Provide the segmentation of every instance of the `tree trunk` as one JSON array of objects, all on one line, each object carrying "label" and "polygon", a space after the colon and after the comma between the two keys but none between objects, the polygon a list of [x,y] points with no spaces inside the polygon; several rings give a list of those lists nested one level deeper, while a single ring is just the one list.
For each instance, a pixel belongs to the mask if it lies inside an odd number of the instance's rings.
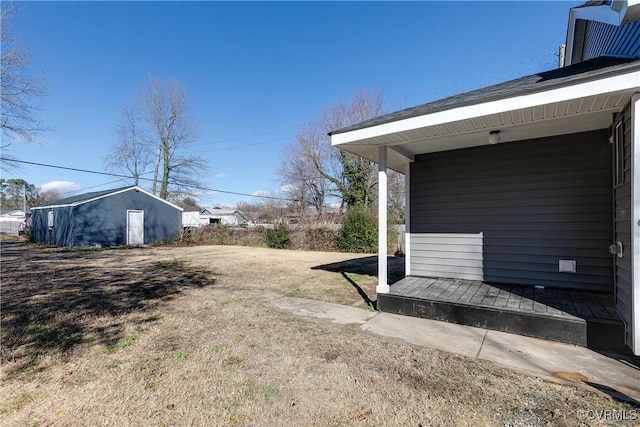
[{"label": "tree trunk", "polygon": [[168,142],[163,142],[163,170],[161,186],[159,197],[166,200],[168,196],[168,186],[170,166],[169,161],[170,163],[169,154],[169,149]]},{"label": "tree trunk", "polygon": [[157,186],[157,182],[159,169],[160,158],[161,152],[161,145],[158,145],[158,151],[156,157],[154,171],[153,175],[152,192],[153,195],[156,195]]}]

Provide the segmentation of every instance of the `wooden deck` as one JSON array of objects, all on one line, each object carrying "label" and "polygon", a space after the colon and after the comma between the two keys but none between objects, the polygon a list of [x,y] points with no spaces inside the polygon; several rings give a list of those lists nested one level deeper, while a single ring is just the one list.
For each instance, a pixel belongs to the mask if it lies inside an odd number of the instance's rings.
[{"label": "wooden deck", "polygon": [[606,350],[622,352],[626,349],[623,342],[624,327],[614,309],[612,295],[608,293],[571,290],[496,284],[456,279],[415,277],[409,276],[392,285],[388,294],[378,294],[378,308],[382,311],[418,317],[434,319],[548,339]]}]

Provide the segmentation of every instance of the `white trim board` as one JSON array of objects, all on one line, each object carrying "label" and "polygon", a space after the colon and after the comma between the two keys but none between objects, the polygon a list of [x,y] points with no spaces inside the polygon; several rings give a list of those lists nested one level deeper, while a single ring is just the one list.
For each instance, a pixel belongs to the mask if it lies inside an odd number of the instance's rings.
[{"label": "white trim board", "polygon": [[184,209],[155,195],[137,186],[133,186],[128,188],[123,189],[89,199],[76,202],[58,205],[51,205],[35,207],[31,208],[31,210],[48,209],[54,208],[74,206],[78,206],[83,204],[88,203],[101,199],[124,193],[128,191],[134,190],[145,194],[155,199],[164,203],[181,211]]},{"label": "white trim board", "polygon": [[534,93],[511,96],[501,99],[449,109],[419,116],[408,118],[342,133],[331,135],[331,145],[338,145],[352,143],[362,140],[453,122],[516,110],[550,104],[636,88],[640,88],[640,69],[622,74],[567,86],[544,90]]},{"label": "white trim board", "polygon": [[631,130],[632,138],[631,169],[632,173],[631,184],[631,225],[632,229],[631,233],[632,267],[631,277],[632,283],[632,325],[628,325],[632,328],[632,342],[628,343],[635,355],[640,355],[640,165],[638,161],[640,154],[640,94],[636,94],[632,97],[631,108]]}]

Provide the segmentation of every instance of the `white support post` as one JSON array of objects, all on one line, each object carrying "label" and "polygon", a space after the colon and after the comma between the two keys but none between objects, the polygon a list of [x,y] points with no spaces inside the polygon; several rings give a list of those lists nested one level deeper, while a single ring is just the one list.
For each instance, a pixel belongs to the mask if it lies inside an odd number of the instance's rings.
[{"label": "white support post", "polygon": [[411,162],[407,161],[405,168],[405,234],[404,238],[405,244],[404,253],[405,251],[405,276],[409,276],[411,273],[411,264],[410,259],[411,255],[410,224],[410,170]]},{"label": "white support post", "polygon": [[629,343],[635,355],[640,355],[640,165],[638,161],[640,157],[640,94],[636,94],[632,97],[631,104],[631,171],[632,175],[631,180],[631,254],[632,270],[631,274],[632,288],[631,302],[632,312],[632,323],[631,328],[632,342]]},{"label": "white support post", "polygon": [[379,152],[378,192],[378,280],[378,284],[376,288],[376,293],[388,293],[389,291],[387,268],[387,179],[387,146],[379,146]]}]

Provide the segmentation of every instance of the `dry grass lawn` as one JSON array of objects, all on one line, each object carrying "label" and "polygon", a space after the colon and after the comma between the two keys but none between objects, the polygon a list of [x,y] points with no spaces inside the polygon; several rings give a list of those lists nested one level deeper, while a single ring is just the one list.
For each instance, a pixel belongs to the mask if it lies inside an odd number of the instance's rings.
[{"label": "dry grass lawn", "polygon": [[[98,425],[137,426],[499,426],[588,425],[576,415],[583,410],[614,409],[631,411],[630,407],[601,394],[544,381],[485,363],[363,333],[357,326],[339,326],[324,320],[297,316],[265,304],[257,295],[265,291],[366,307],[362,294],[374,295],[375,258],[345,254],[284,251],[256,248],[216,246],[99,250],[67,250],[11,245],[2,247],[0,424],[8,426],[83,426]],[[393,267],[401,271],[401,259]]]}]

